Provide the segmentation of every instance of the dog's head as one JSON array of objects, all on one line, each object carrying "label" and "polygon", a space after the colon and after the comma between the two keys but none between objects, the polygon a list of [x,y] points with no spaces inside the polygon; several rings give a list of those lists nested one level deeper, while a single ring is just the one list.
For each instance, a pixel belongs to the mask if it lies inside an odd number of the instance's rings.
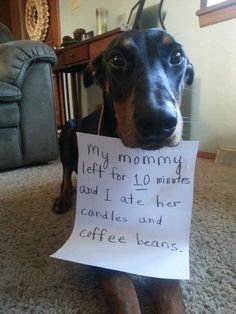
[{"label": "dog's head", "polygon": [[106,50],[95,58],[85,73],[84,82],[86,87],[92,84],[94,81],[101,86],[107,97],[113,109],[116,120],[116,130],[118,135],[126,146],[133,147],[139,147],[145,149],[156,149],[165,146],[174,146],[178,144],[182,136],[182,119],[180,111],[181,94],[185,83],[190,85],[193,80],[193,68],[186,55],[181,45],[174,40],[168,33],[158,29],[127,31],[113,40]]}]

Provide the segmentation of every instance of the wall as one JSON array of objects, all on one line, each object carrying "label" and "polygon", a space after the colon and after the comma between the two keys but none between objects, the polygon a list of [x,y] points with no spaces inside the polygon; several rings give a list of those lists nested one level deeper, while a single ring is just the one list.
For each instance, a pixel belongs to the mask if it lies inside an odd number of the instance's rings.
[{"label": "wall", "polygon": [[[200,141],[200,150],[210,152],[216,152],[217,147],[221,144],[229,143],[236,146],[236,88],[235,84],[236,78],[236,19],[227,21],[203,28],[199,28],[198,20],[195,14],[200,5],[200,1],[192,0],[165,0],[164,10],[167,10],[167,16],[165,24],[168,30],[176,39],[182,43],[189,57],[195,68],[195,81],[193,87],[193,96],[191,121],[191,139],[196,139]],[[127,20],[130,8],[137,0],[120,0],[119,2],[114,0],[80,0],[81,4],[79,8],[73,11],[69,11],[69,5],[67,0],[60,0],[61,29],[62,35],[70,34],[77,27],[84,27],[87,31],[96,29],[95,11],[95,7],[106,7],[109,11],[109,29],[124,25]],[[154,4],[158,1],[152,0],[146,0],[145,6],[149,6]],[[86,95],[84,92],[83,96],[86,100]]]},{"label": "wall", "polygon": [[[195,67],[196,78],[193,87],[193,106],[191,132],[191,139],[200,139],[200,149],[204,151],[215,152],[218,146],[223,143],[228,143],[236,145],[236,90],[235,86],[236,74],[236,19],[234,19],[202,28],[198,27],[198,19],[194,16],[200,1],[190,0],[176,0],[174,1],[166,0],[168,15],[166,25],[168,29],[184,46],[191,60]],[[180,6],[180,1],[184,9],[181,13]]]},{"label": "wall", "polygon": [[109,29],[112,29],[118,26],[125,25],[128,18],[129,11],[132,6],[137,1],[133,0],[80,0],[80,4],[79,8],[71,11],[69,4],[69,0],[60,0],[60,8],[61,30],[61,35],[72,35],[73,30],[77,28],[84,28],[88,31],[92,30],[96,31],[96,8],[107,8],[109,12]]}]

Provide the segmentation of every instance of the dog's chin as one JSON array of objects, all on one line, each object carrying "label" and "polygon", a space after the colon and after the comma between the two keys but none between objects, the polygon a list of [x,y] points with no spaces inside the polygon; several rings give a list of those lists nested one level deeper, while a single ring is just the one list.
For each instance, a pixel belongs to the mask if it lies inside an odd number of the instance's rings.
[{"label": "dog's chin", "polygon": [[182,138],[182,127],[176,128],[175,132],[169,137],[167,138],[160,137],[158,138],[147,138],[140,136],[140,135],[135,129],[131,128],[127,128],[124,130],[117,127],[116,132],[118,136],[121,140],[124,145],[125,146],[131,148],[139,148],[145,150],[156,150],[160,149],[164,147],[172,147],[176,146],[181,142]]},{"label": "dog's chin", "polygon": [[157,150],[166,147],[174,147],[178,145],[182,140],[182,138],[180,137],[172,136],[174,137],[164,140],[154,141],[146,139],[146,140],[141,139],[137,138],[128,138],[120,136],[121,140],[124,145],[125,146],[131,148],[139,148],[145,150]]}]

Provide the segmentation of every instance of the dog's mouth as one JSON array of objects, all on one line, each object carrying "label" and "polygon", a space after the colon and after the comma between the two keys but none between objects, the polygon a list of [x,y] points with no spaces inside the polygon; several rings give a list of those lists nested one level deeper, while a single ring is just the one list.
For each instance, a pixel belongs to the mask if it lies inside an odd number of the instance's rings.
[{"label": "dog's mouth", "polygon": [[178,141],[171,142],[173,141],[152,142],[148,143],[140,141],[141,142],[132,143],[130,146],[130,143],[123,141],[122,141],[125,146],[132,148],[140,148],[144,150],[157,150],[166,147],[174,147],[178,145],[180,143],[181,139],[177,142]]},{"label": "dog's mouth", "polygon": [[181,139],[181,138],[177,140],[175,137],[173,139],[165,140],[157,142],[153,142],[147,143],[148,142],[140,143],[137,145],[137,149],[138,147],[145,150],[156,150],[160,149],[164,147],[172,147],[176,146],[180,143]]},{"label": "dog's mouth", "polygon": [[177,125],[174,131],[171,135],[167,137],[163,136],[155,136],[145,137],[140,134],[137,130],[132,123],[121,124],[117,123],[117,134],[121,140],[123,144],[127,147],[134,148],[140,148],[146,150],[156,150],[160,149],[164,147],[174,147],[178,145],[182,140],[182,131],[183,125],[181,117],[180,117]]},{"label": "dog's mouth", "polygon": [[149,139],[143,138],[137,135],[134,131],[130,130],[126,132],[121,132],[117,127],[117,134],[121,140],[124,145],[125,146],[131,148],[140,148],[144,150],[156,150],[160,149],[164,147],[174,147],[178,145],[182,140],[182,132],[180,133],[176,132],[170,137],[157,140],[158,139]]}]

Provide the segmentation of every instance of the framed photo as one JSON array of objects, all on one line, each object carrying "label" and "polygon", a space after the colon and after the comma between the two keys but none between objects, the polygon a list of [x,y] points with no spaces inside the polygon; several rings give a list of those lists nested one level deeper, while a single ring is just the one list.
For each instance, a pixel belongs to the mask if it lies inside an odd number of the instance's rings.
[{"label": "framed photo", "polygon": [[130,29],[135,29],[139,28],[138,25],[139,21],[143,8],[145,1],[146,0],[139,0],[132,8],[129,15],[126,27]]}]

